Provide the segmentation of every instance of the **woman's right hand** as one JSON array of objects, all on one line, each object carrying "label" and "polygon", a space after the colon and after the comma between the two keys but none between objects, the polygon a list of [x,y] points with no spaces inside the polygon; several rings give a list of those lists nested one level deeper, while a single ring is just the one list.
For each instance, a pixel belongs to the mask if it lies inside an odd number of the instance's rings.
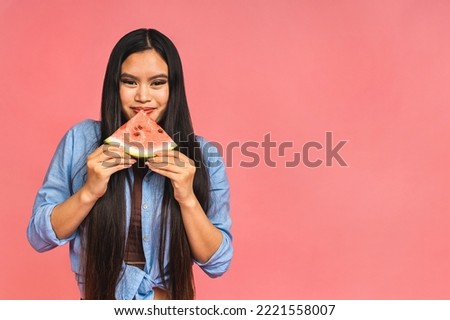
[{"label": "woman's right hand", "polygon": [[87,157],[87,179],[84,188],[86,192],[94,202],[104,195],[107,189],[107,185],[111,175],[116,172],[131,167],[137,160],[125,153],[123,148],[110,145],[104,144],[99,147]]},{"label": "woman's right hand", "polygon": [[79,226],[88,214],[98,199],[104,195],[107,189],[108,182],[112,174],[119,171],[130,167],[137,161],[124,152],[123,148],[107,145],[101,145],[87,157],[87,180],[83,187],[69,198],[63,202],[54,207],[51,216],[51,223],[56,236],[60,239],[64,239],[70,236]]}]

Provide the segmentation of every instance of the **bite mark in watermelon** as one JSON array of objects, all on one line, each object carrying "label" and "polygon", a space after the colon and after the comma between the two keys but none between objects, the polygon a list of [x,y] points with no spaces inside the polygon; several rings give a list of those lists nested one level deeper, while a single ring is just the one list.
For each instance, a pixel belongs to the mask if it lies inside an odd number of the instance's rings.
[{"label": "bite mark in watermelon", "polygon": [[141,110],[105,140],[105,143],[112,145],[117,145],[124,148],[125,152],[136,158],[147,158],[154,157],[157,152],[170,150],[174,149],[177,145],[167,133],[152,119],[142,110]]}]

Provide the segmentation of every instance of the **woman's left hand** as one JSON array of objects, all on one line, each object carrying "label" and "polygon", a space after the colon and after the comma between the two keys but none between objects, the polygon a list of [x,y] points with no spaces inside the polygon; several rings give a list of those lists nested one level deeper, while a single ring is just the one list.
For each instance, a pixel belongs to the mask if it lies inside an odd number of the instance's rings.
[{"label": "woman's left hand", "polygon": [[179,151],[171,150],[157,153],[155,157],[149,158],[146,163],[151,170],[170,179],[174,190],[174,197],[180,204],[180,205],[194,201],[196,198],[193,189],[193,182],[196,169],[194,161]]},{"label": "woman's left hand", "polygon": [[164,151],[147,160],[146,165],[153,171],[170,179],[174,190],[174,197],[179,203],[184,226],[193,257],[199,262],[206,263],[217,250],[222,242],[223,237],[222,233],[217,227],[212,224],[195,195],[193,189],[193,184],[196,167],[194,161],[190,159],[185,155],[178,151]]}]

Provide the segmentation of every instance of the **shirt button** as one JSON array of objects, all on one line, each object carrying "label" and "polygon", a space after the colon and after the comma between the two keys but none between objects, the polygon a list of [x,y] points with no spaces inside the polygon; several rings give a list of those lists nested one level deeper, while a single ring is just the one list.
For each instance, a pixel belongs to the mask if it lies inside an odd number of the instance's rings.
[{"label": "shirt button", "polygon": [[148,237],[146,236],[144,236],[143,239],[144,241],[148,241]]},{"label": "shirt button", "polygon": [[143,209],[148,209],[148,207],[147,203],[144,203],[143,205]]}]

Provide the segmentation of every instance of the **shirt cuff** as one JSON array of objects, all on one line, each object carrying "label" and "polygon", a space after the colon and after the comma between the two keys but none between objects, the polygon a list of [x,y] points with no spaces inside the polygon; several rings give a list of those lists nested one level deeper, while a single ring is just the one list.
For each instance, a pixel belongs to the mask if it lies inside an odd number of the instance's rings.
[{"label": "shirt cuff", "polygon": [[194,262],[209,276],[213,278],[220,276],[228,270],[233,254],[233,249],[231,244],[231,240],[227,234],[223,233],[222,232],[223,236],[222,243],[216,251],[207,262],[202,263],[194,259]]},{"label": "shirt cuff", "polygon": [[46,211],[45,212],[42,216],[42,220],[43,219],[40,223],[44,228],[43,229],[43,233],[41,236],[45,241],[54,246],[58,246],[66,244],[66,243],[74,238],[74,234],[64,239],[59,239],[56,235],[51,223],[51,215],[53,210],[56,206],[56,204],[55,204],[47,206],[44,210]]}]

